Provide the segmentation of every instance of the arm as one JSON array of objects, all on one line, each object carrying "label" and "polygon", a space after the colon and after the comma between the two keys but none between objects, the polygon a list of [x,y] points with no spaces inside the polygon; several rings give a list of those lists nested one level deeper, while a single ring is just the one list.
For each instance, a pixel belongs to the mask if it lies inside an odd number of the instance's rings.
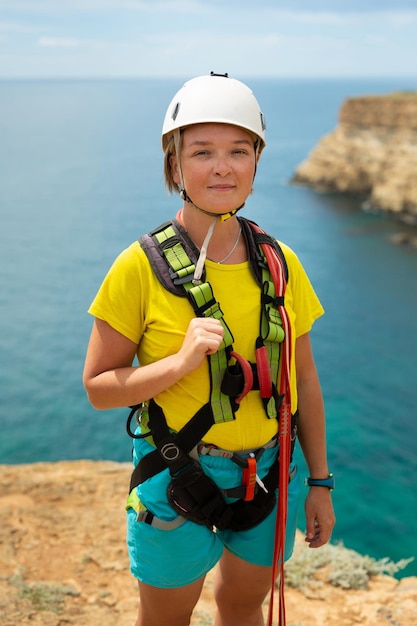
[{"label": "arm", "polygon": [[196,318],[191,320],[181,348],[177,353],[145,366],[132,366],[137,348],[136,344],[115,330],[106,322],[95,318],[87,351],[83,376],[83,382],[91,404],[98,409],[106,409],[134,405],[147,400],[170,387],[187,374],[198,368],[208,354],[215,353],[219,347],[223,337],[223,328],[220,322],[214,319]]},{"label": "arm", "polygon": [[[323,399],[311,347],[309,334],[307,333],[296,339],[296,362],[299,416],[298,437],[310,474],[311,478],[325,478],[329,474],[327,462],[325,420]],[[306,539],[310,547],[319,547],[329,541],[335,520],[330,492],[326,487],[310,487],[305,503],[306,521]]]}]

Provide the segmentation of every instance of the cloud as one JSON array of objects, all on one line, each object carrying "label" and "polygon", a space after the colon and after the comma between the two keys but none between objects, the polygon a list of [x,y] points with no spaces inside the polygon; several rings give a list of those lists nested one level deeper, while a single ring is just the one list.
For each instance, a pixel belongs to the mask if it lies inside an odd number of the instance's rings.
[{"label": "cloud", "polygon": [[43,47],[58,48],[78,48],[84,45],[79,39],[67,37],[40,37],[37,42],[39,46]]},{"label": "cloud", "polygon": [[416,73],[417,43],[414,32],[417,21],[417,10],[406,9],[403,0],[396,3],[379,0],[352,0],[348,3],[337,0],[261,0],[257,3],[249,0],[86,0],[0,0],[0,10],[8,5],[0,25],[1,50],[3,56],[1,74],[29,75],[114,76],[188,76],[207,71],[228,71],[234,75],[270,76],[275,75],[343,75],[391,73]]},{"label": "cloud", "polygon": [[335,26],[345,24],[347,19],[346,14],[327,11],[323,12],[311,11],[295,11],[273,10],[269,11],[278,22],[288,22],[308,24],[312,25]]},{"label": "cloud", "polygon": [[388,17],[389,22],[392,26],[397,27],[409,26],[410,25],[417,22],[417,10],[412,11],[393,11],[389,12]]},{"label": "cloud", "polygon": [[34,28],[30,25],[26,23],[14,21],[0,21],[0,33],[29,33],[33,32]]},{"label": "cloud", "polygon": [[164,15],[168,13],[183,14],[200,14],[209,11],[217,11],[219,7],[208,0],[179,0],[173,1],[165,0],[62,0],[58,2],[54,0],[14,0],[12,8],[9,0],[0,0],[0,9],[11,10],[16,13],[23,13],[31,15],[46,13],[52,15],[84,13],[88,12],[97,13],[116,11],[130,11],[138,13],[147,13]]},{"label": "cloud", "polygon": [[377,20],[387,24],[399,27],[408,25],[417,22],[417,10],[401,10],[397,9],[385,10],[376,10],[350,11],[302,11],[290,10],[272,9],[268,12],[279,22],[288,22],[306,24],[316,26],[354,26],[368,21],[372,24]]}]

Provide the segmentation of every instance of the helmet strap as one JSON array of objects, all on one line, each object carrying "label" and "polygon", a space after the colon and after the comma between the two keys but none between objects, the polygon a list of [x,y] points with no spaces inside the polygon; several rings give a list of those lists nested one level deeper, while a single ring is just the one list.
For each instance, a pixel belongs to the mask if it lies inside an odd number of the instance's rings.
[{"label": "helmet strap", "polygon": [[207,255],[207,249],[213,233],[215,227],[220,216],[216,216],[209,228],[201,247],[199,256],[196,264],[193,278],[192,282],[197,285],[201,283],[201,278],[203,271],[204,266]]},{"label": "helmet strap", "polygon": [[181,188],[179,192],[182,199],[192,205],[196,209],[204,214],[214,218],[219,218],[222,222],[226,221],[233,216],[246,205],[244,203],[239,207],[226,213],[221,214],[215,212],[211,212],[201,208],[193,202],[186,192],[185,188]]}]

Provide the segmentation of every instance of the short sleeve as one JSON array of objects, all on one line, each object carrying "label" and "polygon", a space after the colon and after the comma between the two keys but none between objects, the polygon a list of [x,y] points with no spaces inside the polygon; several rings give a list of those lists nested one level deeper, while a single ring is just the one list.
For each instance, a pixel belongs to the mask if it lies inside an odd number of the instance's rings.
[{"label": "short sleeve", "polygon": [[117,257],[103,281],[88,311],[92,315],[107,322],[110,326],[135,343],[138,344],[143,333],[145,316],[144,307],[144,295],[149,288],[147,281],[149,269],[143,252],[138,242],[135,242],[125,250]]}]

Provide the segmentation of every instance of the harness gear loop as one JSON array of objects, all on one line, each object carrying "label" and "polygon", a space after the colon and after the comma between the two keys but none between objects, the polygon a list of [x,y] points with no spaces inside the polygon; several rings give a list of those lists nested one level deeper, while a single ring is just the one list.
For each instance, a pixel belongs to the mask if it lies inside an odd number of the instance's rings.
[{"label": "harness gear loop", "polygon": [[133,439],[139,439],[146,438],[152,435],[151,431],[146,432],[138,434],[132,431],[131,426],[132,419],[135,418],[136,424],[141,427],[142,421],[142,415],[148,412],[148,408],[145,404],[131,406],[131,410],[126,421],[126,430],[128,435]]}]

